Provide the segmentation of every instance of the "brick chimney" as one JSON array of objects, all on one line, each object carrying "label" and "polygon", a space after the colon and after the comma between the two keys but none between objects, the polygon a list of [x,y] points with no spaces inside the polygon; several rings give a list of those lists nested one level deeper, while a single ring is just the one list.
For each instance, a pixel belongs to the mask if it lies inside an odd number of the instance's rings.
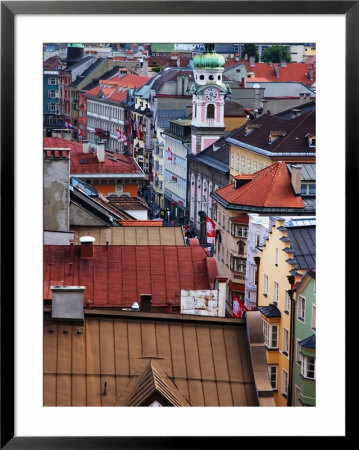
[{"label": "brick chimney", "polygon": [[140,311],[143,312],[151,312],[152,299],[152,295],[150,294],[141,294],[140,301]]},{"label": "brick chimney", "polygon": [[104,162],[105,160],[105,142],[103,141],[98,141],[97,146],[97,157],[99,162]]},{"label": "brick chimney", "polygon": [[90,147],[89,140],[83,140],[82,142],[83,150],[83,154],[88,154],[90,149]]},{"label": "brick chimney", "polygon": [[291,182],[295,195],[298,196],[301,194],[301,172],[302,166],[298,165],[291,165]]}]

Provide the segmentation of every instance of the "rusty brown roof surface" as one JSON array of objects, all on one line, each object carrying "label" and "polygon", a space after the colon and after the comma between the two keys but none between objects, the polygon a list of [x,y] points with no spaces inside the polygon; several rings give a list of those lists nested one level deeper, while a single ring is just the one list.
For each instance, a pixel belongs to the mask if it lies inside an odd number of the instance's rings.
[{"label": "rusty brown roof surface", "polygon": [[44,245],[44,300],[50,301],[52,297],[51,286],[85,286],[84,303],[87,307],[100,308],[116,308],[131,307],[134,301],[139,301],[142,294],[150,294],[152,298],[152,311],[159,311],[168,310],[170,304],[174,308],[180,307],[181,290],[203,290],[214,289],[214,285],[218,272],[215,258],[208,256],[208,251],[199,246],[148,246],[96,245],[91,248],[93,256],[83,255],[81,246],[57,245]]},{"label": "rusty brown roof surface", "polygon": [[[249,346],[245,323],[235,319],[226,319],[160,314],[125,312],[111,313],[86,311],[84,324],[52,322],[49,314],[44,314],[44,406],[122,406],[126,404],[146,405],[153,394],[166,399],[172,406],[204,406],[258,406]],[[143,385],[135,382],[147,377],[148,395]]]},{"label": "rusty brown roof surface", "polygon": [[158,245],[163,246],[185,246],[183,232],[181,227],[146,227],[142,226],[138,227],[111,227],[107,228],[99,227],[78,227],[72,226],[70,231],[74,231],[74,243],[79,244],[79,238],[83,236],[91,236],[96,239],[94,243],[96,245],[106,245],[107,241],[111,245],[145,245],[154,246]]},{"label": "rusty brown roof surface", "polygon": [[112,194],[107,197],[107,201],[111,204],[117,208],[119,208],[123,210],[147,210],[150,208],[149,207],[146,201],[139,197],[130,197],[126,195],[117,196],[117,195]]}]

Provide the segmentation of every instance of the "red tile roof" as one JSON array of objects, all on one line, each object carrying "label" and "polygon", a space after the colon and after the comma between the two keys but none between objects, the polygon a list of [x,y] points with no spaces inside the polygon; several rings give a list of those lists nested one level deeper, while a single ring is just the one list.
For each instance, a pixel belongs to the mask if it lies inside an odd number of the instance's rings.
[{"label": "red tile roof", "polygon": [[[285,81],[300,82],[306,85],[312,85],[316,80],[316,69],[313,64],[301,63],[288,63],[283,68],[280,64],[274,63],[270,65],[269,63],[256,63],[251,67],[249,61],[243,60],[241,62],[245,67],[248,72],[252,72],[255,74],[255,78],[249,78],[248,81],[259,81],[259,79],[269,81]],[[277,78],[275,66],[279,66],[279,76]],[[313,69],[313,80],[310,79],[310,69]]]},{"label": "red tile roof", "polygon": [[51,293],[50,286],[56,285],[63,286],[86,286],[84,301],[86,307],[112,308],[117,307],[130,307],[134,301],[139,301],[141,294],[152,294],[152,309],[159,311],[166,309],[169,303],[175,306],[180,306],[181,289],[188,290],[205,290],[214,288],[215,278],[218,274],[216,263],[214,257],[208,257],[204,249],[200,246],[138,246],[98,245],[93,248],[94,256],[90,258],[83,258],[80,254],[80,246],[44,245],[44,300],[51,300]]},{"label": "red tile roof", "polygon": [[[238,188],[234,189],[235,182],[215,191],[215,192],[226,201],[232,204],[261,207],[296,208],[304,209],[304,205],[301,197],[296,197],[292,188],[290,176],[287,166],[285,162],[278,162],[252,175],[252,180],[247,182]],[[235,177],[235,180],[248,179],[247,175],[243,177],[239,175]]]},{"label": "red tile roof", "polygon": [[[70,174],[142,174],[142,172],[133,159],[133,158],[128,155],[121,154],[105,151],[105,162],[99,162],[97,158],[96,152],[91,152],[87,154],[83,154],[83,148],[82,143],[67,140],[59,138],[45,137],[44,140],[44,148],[70,148]],[[86,163],[81,163],[81,161],[86,161]]]}]

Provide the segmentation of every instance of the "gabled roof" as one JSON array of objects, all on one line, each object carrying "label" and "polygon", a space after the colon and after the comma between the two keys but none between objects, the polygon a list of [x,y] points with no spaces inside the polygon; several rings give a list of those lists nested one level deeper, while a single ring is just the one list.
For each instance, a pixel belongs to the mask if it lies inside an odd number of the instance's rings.
[{"label": "gabled roof", "polygon": [[[236,181],[215,191],[212,195],[214,199],[224,206],[230,209],[237,209],[236,206],[248,207],[267,208],[293,208],[304,209],[304,205],[301,197],[295,196],[291,183],[290,176],[285,162],[278,162],[262,170],[250,175],[238,176],[234,177]],[[246,183],[235,189],[235,183],[242,180]]]},{"label": "gabled roof", "polygon": [[80,142],[71,141],[60,138],[48,137],[44,137],[44,148],[70,148],[70,171],[71,175],[94,174],[100,174],[133,175],[136,179],[136,175],[143,175],[143,172],[135,162],[131,156],[122,154],[105,151],[105,162],[99,162],[95,151],[85,154],[83,152],[83,144]]},{"label": "gabled roof", "polygon": [[[181,290],[213,289],[215,278],[218,274],[214,258],[208,257],[206,251],[200,246],[143,246],[97,245],[93,246],[93,258],[85,258],[81,256],[81,246],[75,245],[71,246],[44,246],[44,299],[51,299],[52,295],[50,289],[51,285],[68,286],[80,285],[86,287],[84,299],[85,305],[92,307],[116,308],[125,307],[131,307],[134,301],[139,301],[141,294],[152,294],[152,309],[159,311],[171,304],[177,308],[180,304]],[[213,268],[212,261],[214,261],[215,274]]]},{"label": "gabled roof", "polygon": [[165,405],[163,406],[174,406],[179,407],[191,405],[179,390],[175,384],[156,361],[150,360],[148,364],[141,374],[136,378],[133,381],[127,389],[130,393],[122,400],[116,402],[115,406],[149,406],[155,397],[160,397]]},{"label": "gabled roof", "polygon": [[143,199],[139,197],[130,197],[127,195],[116,195],[112,194],[107,197],[108,202],[113,205],[117,208],[124,210],[148,210],[149,208],[148,203]]},{"label": "gabled roof", "polygon": [[[316,116],[315,111],[310,111],[290,120],[282,119],[277,116],[263,115],[238,129],[229,140],[233,144],[246,147],[267,155],[294,154],[311,154],[315,155],[315,148],[309,146],[308,139],[308,135],[316,133]],[[270,143],[270,134],[277,131],[283,132],[282,136]],[[247,126],[256,129],[249,133]]]},{"label": "gabled roof", "polygon": [[232,101],[226,100],[224,104],[224,116],[227,117],[247,117],[247,115],[243,106],[237,103]]}]

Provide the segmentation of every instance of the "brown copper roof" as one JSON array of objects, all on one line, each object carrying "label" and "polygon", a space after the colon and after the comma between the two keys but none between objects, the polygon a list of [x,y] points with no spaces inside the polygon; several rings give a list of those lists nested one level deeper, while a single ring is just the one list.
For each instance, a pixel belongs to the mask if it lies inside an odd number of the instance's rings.
[{"label": "brown copper roof", "polygon": [[237,319],[225,319],[150,313],[85,311],[85,320],[82,325],[54,322],[46,312],[44,318],[44,406],[100,406],[147,405],[153,398],[165,405],[184,406],[258,406],[258,401],[245,322]]}]

